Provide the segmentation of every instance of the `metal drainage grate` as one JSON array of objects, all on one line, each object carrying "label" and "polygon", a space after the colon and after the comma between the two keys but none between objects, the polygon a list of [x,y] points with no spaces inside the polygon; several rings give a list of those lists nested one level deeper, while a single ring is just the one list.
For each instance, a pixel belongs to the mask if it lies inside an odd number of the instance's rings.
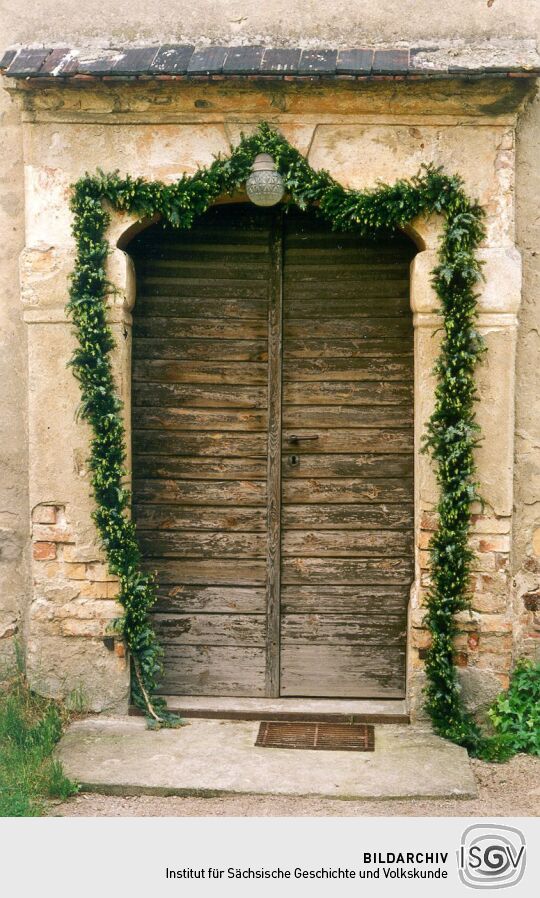
[{"label": "metal drainage grate", "polygon": [[265,721],[261,723],[255,744],[256,746],[295,749],[355,751],[374,751],[374,729],[372,725],[364,724],[302,722],[298,721],[293,722]]}]

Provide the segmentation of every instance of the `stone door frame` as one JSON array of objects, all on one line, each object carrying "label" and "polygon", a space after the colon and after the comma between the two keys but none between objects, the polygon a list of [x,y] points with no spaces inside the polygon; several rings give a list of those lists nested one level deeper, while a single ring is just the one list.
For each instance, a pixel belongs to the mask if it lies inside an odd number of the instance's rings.
[{"label": "stone door frame", "polygon": [[[88,425],[77,420],[78,386],[66,365],[74,347],[73,326],[66,316],[67,280],[74,262],[74,244],[63,220],[48,231],[40,224],[56,214],[55,203],[69,203],[66,181],[57,184],[55,173],[27,163],[25,194],[27,214],[26,245],[21,257],[21,293],[28,336],[28,386],[29,470],[33,587],[26,623],[28,675],[38,688],[53,695],[68,695],[79,688],[88,707],[97,710],[126,710],[128,701],[129,673],[122,644],[107,634],[107,623],[118,614],[117,583],[108,573],[95,533],[86,461],[90,437]],[[478,452],[479,478],[487,506],[475,515],[473,543],[479,555],[475,570],[473,614],[461,613],[462,630],[456,647],[458,664],[483,641],[486,655],[477,657],[472,676],[488,676],[504,686],[514,627],[508,582],[513,492],[514,374],[517,317],[521,295],[521,259],[513,242],[493,228],[480,254],[485,279],[480,288],[478,324],[489,349],[478,374],[480,401],[476,410],[484,441]],[[410,292],[414,326],[415,382],[415,580],[411,593],[408,633],[408,697],[412,713],[419,707],[423,655],[429,635],[422,627],[422,595],[429,582],[427,544],[436,523],[433,512],[438,493],[430,460],[420,452],[424,428],[433,406],[433,370],[441,324],[437,298],[431,285],[431,272],[437,263],[437,249],[442,220],[435,217],[414,221],[407,230],[419,249],[411,266]],[[133,263],[123,248],[140,225],[134,217],[112,211],[108,237],[112,250],[108,263],[108,276],[116,291],[108,299],[109,318],[117,345],[111,357],[119,396],[123,399],[130,470],[131,325],[136,296]],[[196,136],[204,145],[204,131],[197,125]],[[501,209],[512,201],[500,196]]]}]

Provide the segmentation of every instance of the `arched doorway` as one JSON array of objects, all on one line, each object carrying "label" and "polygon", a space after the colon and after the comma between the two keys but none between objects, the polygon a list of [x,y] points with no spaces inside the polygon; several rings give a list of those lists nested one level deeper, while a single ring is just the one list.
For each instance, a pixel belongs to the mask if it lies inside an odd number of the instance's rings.
[{"label": "arched doorway", "polygon": [[188,233],[153,225],[134,239],[129,248],[138,274],[133,343],[133,510],[146,565],[156,571],[159,586],[155,622],[166,653],[163,692],[170,695],[304,696],[401,698],[405,695],[406,613],[413,568],[413,332],[409,301],[409,265],[416,248],[403,236],[372,242],[331,231],[312,211],[268,209],[233,203],[210,209]]}]

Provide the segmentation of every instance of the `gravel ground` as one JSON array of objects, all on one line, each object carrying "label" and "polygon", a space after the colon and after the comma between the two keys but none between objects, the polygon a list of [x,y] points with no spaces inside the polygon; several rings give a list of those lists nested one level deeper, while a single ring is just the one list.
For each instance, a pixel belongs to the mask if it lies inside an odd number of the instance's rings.
[{"label": "gravel ground", "polygon": [[343,801],[327,799],[249,796],[245,795],[216,798],[197,798],[142,796],[126,798],[93,794],[81,794],[68,801],[51,806],[50,815],[95,817],[104,816],[168,816],[175,817],[204,816],[294,816],[457,816],[461,817],[540,816],[540,758],[520,755],[505,764],[497,765],[471,760],[479,789],[479,798],[472,800],[445,800]]}]

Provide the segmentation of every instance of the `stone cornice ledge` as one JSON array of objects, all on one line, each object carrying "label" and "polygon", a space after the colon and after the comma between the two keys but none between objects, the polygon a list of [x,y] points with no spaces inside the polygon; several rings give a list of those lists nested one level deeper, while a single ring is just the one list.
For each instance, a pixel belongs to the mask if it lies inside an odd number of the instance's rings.
[{"label": "stone cornice ledge", "polygon": [[480,77],[530,78],[540,76],[540,56],[534,41],[495,41],[485,44],[447,43],[443,45],[392,46],[304,49],[292,47],[244,46],[196,46],[192,44],[171,44],[156,46],[128,46],[116,48],[80,48],[24,46],[7,50],[0,62],[0,68],[8,78],[31,83],[32,88],[51,81],[99,81],[143,79],[186,79],[265,78],[285,80],[328,79],[355,79],[368,80]]}]

